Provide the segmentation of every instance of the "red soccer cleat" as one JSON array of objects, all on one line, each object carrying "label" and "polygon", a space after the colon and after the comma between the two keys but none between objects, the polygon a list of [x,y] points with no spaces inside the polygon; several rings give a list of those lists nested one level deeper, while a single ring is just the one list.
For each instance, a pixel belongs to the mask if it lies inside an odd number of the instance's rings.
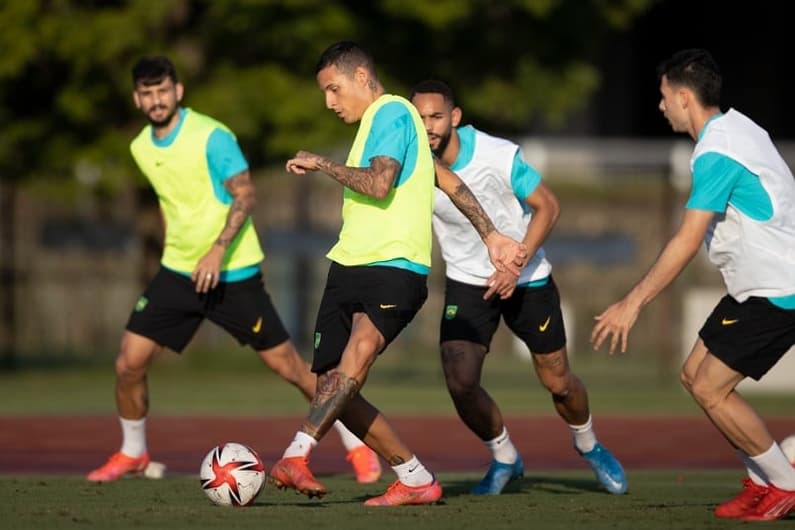
[{"label": "red soccer cleat", "polygon": [[284,489],[291,488],[311,498],[316,497],[321,498],[327,493],[326,488],[316,480],[308,466],[308,459],[304,457],[285,457],[276,462],[271,469],[269,477],[271,482],[279,489]]},{"label": "red soccer cleat", "polygon": [[756,484],[749,478],[742,479],[743,488],[740,493],[731,499],[717,506],[714,513],[716,517],[723,518],[739,518],[747,514],[758,504],[760,500],[767,492],[767,487]]},{"label": "red soccer cleat", "polygon": [[143,472],[151,460],[147,452],[139,457],[131,457],[119,452],[115,452],[108,460],[105,464],[89,473],[86,478],[90,481],[95,482],[105,482],[118,480],[125,474],[137,475]]},{"label": "red soccer cleat", "polygon": [[367,506],[393,506],[408,505],[431,504],[436,503],[442,498],[442,488],[435,477],[432,482],[426,485],[415,487],[408,486],[402,483],[398,480],[393,483],[383,495],[369,499],[363,503]]},{"label": "red soccer cleat", "polygon": [[345,459],[351,463],[358,483],[364,484],[377,482],[381,476],[382,470],[378,455],[371,449],[365,445],[361,445],[349,451]]},{"label": "red soccer cleat", "polygon": [[767,488],[767,492],[751,510],[739,518],[744,521],[770,521],[784,518],[795,509],[795,491],[783,490],[771,484]]}]

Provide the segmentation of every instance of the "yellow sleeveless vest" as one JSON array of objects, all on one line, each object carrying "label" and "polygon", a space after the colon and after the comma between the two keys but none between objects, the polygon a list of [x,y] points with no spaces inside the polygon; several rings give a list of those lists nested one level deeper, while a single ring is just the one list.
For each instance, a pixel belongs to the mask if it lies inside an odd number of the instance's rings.
[{"label": "yellow sleeveless vest", "polygon": [[375,114],[379,108],[388,103],[398,101],[410,111],[416,135],[409,148],[417,150],[417,162],[411,175],[398,187],[394,187],[384,199],[379,200],[345,188],[342,213],[343,223],[338,243],[327,254],[330,259],[346,266],[361,265],[402,258],[427,267],[431,265],[432,231],[431,226],[434,192],[435,172],[425,129],[418,112],[409,101],[399,96],[383,95],[368,107],[363,116],[346,163],[349,167],[365,167],[370,161],[362,159]]},{"label": "yellow sleeveless vest", "polygon": [[[225,225],[229,206],[220,201],[214,191],[206,155],[206,147],[210,135],[217,127],[231,133],[226,126],[208,116],[186,109],[180,130],[172,143],[166,147],[159,147],[153,143],[151,125],[146,126],[131,143],[130,147],[133,158],[156,192],[166,222],[166,238],[161,263],[170,269],[185,273],[191,273],[197,262],[212,246]],[[255,229],[249,217],[228,250],[221,267],[224,271],[237,269],[259,263],[264,257]]]}]

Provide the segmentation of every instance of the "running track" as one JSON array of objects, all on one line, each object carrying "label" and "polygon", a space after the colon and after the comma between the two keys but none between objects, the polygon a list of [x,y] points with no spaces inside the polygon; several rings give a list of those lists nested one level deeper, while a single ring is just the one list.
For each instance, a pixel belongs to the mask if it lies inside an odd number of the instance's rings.
[{"label": "running track", "polygon": [[[103,462],[121,444],[118,419],[111,416],[0,417],[0,473],[47,473],[82,474]],[[705,417],[681,418],[600,417],[595,419],[595,428],[600,441],[612,450],[627,469],[708,468],[734,468],[740,466],[736,455]],[[197,473],[200,462],[210,447],[226,441],[235,441],[255,447],[268,466],[277,460],[303,420],[299,417],[258,418],[198,417],[154,417],[148,419],[148,442],[151,458],[166,464],[170,473]],[[490,456],[482,445],[455,417],[392,417],[392,423],[405,442],[432,471],[457,471],[482,470],[487,464]],[[506,418],[512,439],[522,455],[527,470],[541,470],[586,468],[586,464],[572,449],[568,430],[557,417],[518,416]],[[335,432],[330,432],[312,454],[312,467],[318,475],[349,471],[340,441]],[[795,432],[795,418],[768,419],[769,427],[777,440]]]}]

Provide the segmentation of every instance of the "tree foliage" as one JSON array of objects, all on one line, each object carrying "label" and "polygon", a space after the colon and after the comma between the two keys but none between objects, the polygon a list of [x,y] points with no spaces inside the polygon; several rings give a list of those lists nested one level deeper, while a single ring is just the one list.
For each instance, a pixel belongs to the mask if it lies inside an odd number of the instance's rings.
[{"label": "tree foliage", "polygon": [[152,1],[0,0],[0,175],[3,179],[44,180],[61,184],[90,181],[112,190],[136,174],[128,153],[128,141],[145,122],[131,103],[130,66],[143,54],[164,53],[172,58],[186,87],[185,104],[222,120],[235,131],[254,167],[281,160],[298,149],[330,150],[354,133],[325,108],[313,76],[317,57],[329,43],[343,39],[357,40],[372,52],[388,92],[405,94],[416,81],[433,76],[450,82],[468,119],[497,132],[530,132],[557,128],[586,103],[601,81],[595,62],[601,44],[614,32],[625,28],[650,5],[651,0],[370,0],[172,0]]}]

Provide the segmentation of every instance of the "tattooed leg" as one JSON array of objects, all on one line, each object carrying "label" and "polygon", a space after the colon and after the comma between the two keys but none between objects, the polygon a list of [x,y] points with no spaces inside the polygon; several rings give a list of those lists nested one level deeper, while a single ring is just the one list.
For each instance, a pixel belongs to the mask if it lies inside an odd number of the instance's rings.
[{"label": "tattooed leg", "polygon": [[318,376],[316,393],[311,402],[308,416],[303,426],[303,431],[318,440],[322,438],[340,416],[350,401],[358,394],[360,387],[359,382],[343,373],[336,370],[331,370]]}]

